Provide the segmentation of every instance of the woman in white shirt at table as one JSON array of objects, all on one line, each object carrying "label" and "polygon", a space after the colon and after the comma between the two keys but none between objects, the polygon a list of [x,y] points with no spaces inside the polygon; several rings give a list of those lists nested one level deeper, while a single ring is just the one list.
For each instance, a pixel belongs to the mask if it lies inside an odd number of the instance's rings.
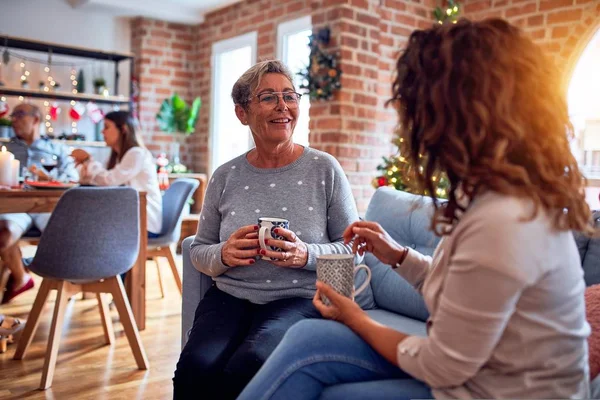
[{"label": "woman in white shirt at table", "polygon": [[108,164],[106,168],[99,162],[92,159],[89,153],[81,149],[74,150],[71,155],[75,160],[78,167],[80,178],[80,183],[101,186],[116,186],[125,185],[147,193],[147,229],[149,238],[156,237],[162,232],[162,197],[159,189],[156,165],[151,154],[145,147],[136,133],[135,127],[136,123],[130,113],[125,111],[115,111],[107,114],[104,119],[104,127],[102,132],[104,136],[106,144],[112,149]]}]

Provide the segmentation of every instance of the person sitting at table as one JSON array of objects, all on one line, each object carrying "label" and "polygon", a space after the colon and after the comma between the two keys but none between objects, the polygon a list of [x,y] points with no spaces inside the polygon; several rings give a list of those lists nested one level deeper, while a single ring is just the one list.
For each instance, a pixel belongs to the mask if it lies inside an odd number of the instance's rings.
[{"label": "person sitting at table", "polygon": [[107,114],[104,119],[104,127],[102,132],[106,143],[111,149],[110,157],[106,168],[99,162],[92,159],[89,153],[82,149],[75,149],[71,155],[75,161],[80,174],[80,183],[101,186],[114,186],[125,185],[147,193],[147,229],[149,238],[158,237],[162,229],[162,197],[159,189],[156,165],[151,154],[144,146],[142,140],[136,132],[136,122],[128,111],[115,111]]},{"label": "person sitting at table", "polygon": [[[51,178],[42,167],[43,159],[51,160],[56,163],[56,179],[64,181],[78,181],[78,175],[74,162],[69,156],[68,146],[51,140],[47,137],[42,137],[40,133],[40,124],[42,120],[42,114],[39,108],[32,104],[22,103],[16,106],[10,117],[16,137],[6,144],[9,151],[13,152],[23,165],[28,167],[32,174],[36,175],[41,181]],[[18,241],[29,230],[34,227],[41,231],[46,227],[50,213],[11,213],[9,214],[0,214],[0,258],[11,272],[6,292],[3,298],[3,304],[27,290],[33,288],[34,284],[32,277],[27,273],[24,267]]]},{"label": "person sitting at table", "polygon": [[[222,165],[214,172],[207,189],[197,234],[190,251],[192,261],[198,270],[212,277],[214,282],[198,305],[189,339],[181,354],[173,380],[175,399],[234,399],[277,345],[289,327],[299,320],[320,316],[310,300],[315,292],[316,258],[319,254],[350,253],[351,247],[343,244],[342,234],[345,227],[359,218],[350,185],[339,163],[329,154],[293,143],[293,134],[299,115],[300,94],[295,91],[292,73],[278,60],[260,62],[247,70],[233,86],[232,95],[236,116],[242,124],[249,127],[255,144],[254,148]],[[268,239],[268,245],[285,251],[260,250],[257,234],[259,217],[283,217],[289,221],[289,229],[277,228],[276,233],[287,240]],[[261,259],[260,255],[270,257],[272,261]]]}]

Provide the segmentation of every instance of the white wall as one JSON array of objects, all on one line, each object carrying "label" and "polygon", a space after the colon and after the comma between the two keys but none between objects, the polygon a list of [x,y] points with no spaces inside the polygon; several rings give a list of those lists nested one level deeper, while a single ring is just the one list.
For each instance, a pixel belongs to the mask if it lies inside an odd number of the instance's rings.
[{"label": "white wall", "polygon": [[64,0],[2,0],[0,6],[0,33],[34,39],[62,43],[68,45],[91,47],[107,51],[130,51],[130,29],[128,21],[100,8],[88,7],[73,8]]},{"label": "white wall", "polygon": [[[131,47],[130,38],[130,24],[128,19],[116,15],[104,9],[92,6],[85,6],[73,9],[65,0],[0,0],[0,34],[76,46],[81,46],[106,51],[129,52]],[[114,91],[114,63],[72,57],[54,56],[53,61],[73,63],[77,71],[81,68],[84,72],[87,93],[93,91],[93,79],[100,76],[104,77],[112,95]],[[19,79],[22,72],[17,59],[11,59],[8,65],[3,66],[0,78],[9,87],[19,87]],[[51,72],[55,80],[61,84],[61,91],[71,90],[70,67],[56,65]],[[47,74],[43,71],[44,65],[26,61],[26,66],[30,73],[30,89],[37,89],[39,81],[47,79]],[[62,114],[53,126],[57,135],[62,132],[71,133],[71,121],[68,115],[70,104],[66,102],[61,102]],[[129,95],[130,66],[128,61],[122,61],[119,68],[120,75],[119,94]],[[79,124],[78,128],[80,132],[85,134],[88,140],[94,140],[94,127],[90,120],[84,117]],[[9,49],[17,54],[43,61],[47,60],[47,53],[29,52],[16,49]],[[12,109],[18,102],[17,98],[8,97],[7,101]],[[44,111],[43,100],[30,100]],[[112,111],[112,106],[101,106],[105,112]],[[4,50],[0,40],[0,52]]]}]

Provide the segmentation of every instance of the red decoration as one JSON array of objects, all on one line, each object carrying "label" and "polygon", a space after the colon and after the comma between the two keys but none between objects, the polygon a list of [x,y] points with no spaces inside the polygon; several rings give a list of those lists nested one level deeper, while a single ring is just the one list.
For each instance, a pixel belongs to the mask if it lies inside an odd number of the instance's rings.
[{"label": "red decoration", "polygon": [[56,121],[61,111],[60,107],[55,103],[50,107],[49,114],[50,116],[52,121]]},{"label": "red decoration", "polygon": [[3,117],[9,113],[10,109],[9,105],[5,102],[4,101],[0,101],[0,117]]},{"label": "red decoration", "polygon": [[380,186],[378,187],[387,186],[388,182],[386,178],[382,176],[377,178],[377,184]]},{"label": "red decoration", "polygon": [[79,121],[82,117],[85,111],[85,106],[78,102],[70,108],[69,114],[70,118],[74,121]]}]

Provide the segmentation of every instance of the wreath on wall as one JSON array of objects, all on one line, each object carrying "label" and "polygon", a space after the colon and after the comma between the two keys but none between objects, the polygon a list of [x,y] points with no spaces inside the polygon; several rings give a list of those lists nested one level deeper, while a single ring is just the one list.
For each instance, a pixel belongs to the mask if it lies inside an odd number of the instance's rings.
[{"label": "wreath on wall", "polygon": [[300,89],[305,89],[309,95],[311,100],[330,100],[333,96],[334,92],[341,88],[341,82],[340,80],[342,72],[339,66],[338,60],[339,54],[329,54],[323,47],[329,43],[330,37],[330,32],[329,28],[324,28],[309,37],[309,42],[310,54],[308,67],[304,70],[298,73],[303,79]]}]

